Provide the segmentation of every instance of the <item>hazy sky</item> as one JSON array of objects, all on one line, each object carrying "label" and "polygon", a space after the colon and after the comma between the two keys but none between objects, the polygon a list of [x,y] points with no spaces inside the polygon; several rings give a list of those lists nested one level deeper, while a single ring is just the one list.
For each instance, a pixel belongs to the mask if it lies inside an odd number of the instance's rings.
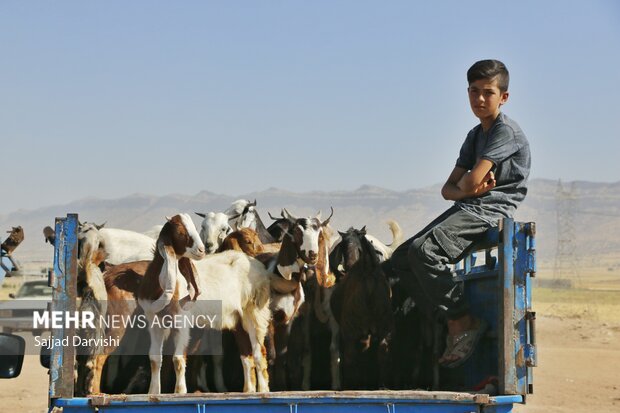
[{"label": "hazy sky", "polygon": [[451,170],[465,135],[477,123],[468,106],[465,72],[475,60],[494,57],[505,62],[511,72],[510,99],[503,111],[519,123],[530,140],[533,158],[532,177],[612,182],[620,180],[620,133],[617,119],[620,115],[620,1],[336,1],[98,1],[4,1],[0,2],[0,213],[61,203],[88,196],[111,198],[137,192],[155,194],[213,192],[237,195],[274,186],[295,191],[353,189],[367,183],[401,191],[444,182]]}]

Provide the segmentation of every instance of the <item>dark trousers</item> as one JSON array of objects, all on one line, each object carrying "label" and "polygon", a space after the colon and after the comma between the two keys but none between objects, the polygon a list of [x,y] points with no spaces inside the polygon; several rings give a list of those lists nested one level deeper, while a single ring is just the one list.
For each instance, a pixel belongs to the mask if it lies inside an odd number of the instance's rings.
[{"label": "dark trousers", "polygon": [[421,231],[399,246],[394,252],[391,258],[384,263],[383,268],[387,275],[400,278],[400,284],[428,316],[449,318],[456,319],[467,314],[469,309],[462,290],[453,279],[452,272],[448,264],[453,264],[459,261],[475,243],[479,242],[491,225],[485,221],[466,212],[456,206],[452,206]]}]

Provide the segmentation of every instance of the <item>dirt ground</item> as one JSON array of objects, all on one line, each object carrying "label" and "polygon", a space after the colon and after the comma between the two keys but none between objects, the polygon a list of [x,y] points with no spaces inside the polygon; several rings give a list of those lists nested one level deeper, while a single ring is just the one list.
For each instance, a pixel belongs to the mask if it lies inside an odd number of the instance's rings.
[{"label": "dirt ground", "polygon": [[[578,317],[539,316],[537,320],[537,341],[539,353],[539,365],[535,370],[535,393],[529,396],[525,406],[517,406],[514,411],[528,413],[620,412],[620,323],[609,323],[590,320]],[[17,379],[0,381],[0,411],[17,411],[25,413],[40,413],[46,411],[48,378],[47,371],[40,366],[36,356],[27,356],[21,376]]]}]

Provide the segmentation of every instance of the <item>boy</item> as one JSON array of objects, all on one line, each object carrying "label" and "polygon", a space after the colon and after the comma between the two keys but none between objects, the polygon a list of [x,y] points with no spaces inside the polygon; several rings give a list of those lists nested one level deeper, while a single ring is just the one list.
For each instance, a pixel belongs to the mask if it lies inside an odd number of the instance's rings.
[{"label": "boy", "polygon": [[509,74],[504,64],[496,60],[484,60],[475,63],[467,72],[469,101],[474,114],[481,122],[469,132],[461,148],[456,164],[441,191],[443,199],[455,201],[454,205],[415,236],[401,245],[386,264],[387,274],[396,271],[408,293],[429,316],[446,318],[448,331],[446,350],[439,360],[440,365],[450,368],[462,365],[472,353],[486,326],[485,322],[471,316],[461,290],[453,280],[450,268],[446,265],[459,261],[473,244],[479,241],[489,228],[497,225],[500,218],[511,217],[527,192],[526,184],[530,168],[530,153],[528,141],[518,125],[501,112],[500,108],[508,99]]}]

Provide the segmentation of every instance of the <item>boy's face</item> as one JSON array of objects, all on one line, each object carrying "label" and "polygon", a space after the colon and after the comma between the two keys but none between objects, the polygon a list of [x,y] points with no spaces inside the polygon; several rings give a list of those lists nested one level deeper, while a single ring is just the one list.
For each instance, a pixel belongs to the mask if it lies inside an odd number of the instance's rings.
[{"label": "boy's face", "polygon": [[501,105],[502,105],[507,101],[509,94],[508,92],[501,92],[499,88],[497,78],[491,79],[480,79],[469,84],[468,91],[469,99],[471,108],[475,116],[482,120],[487,119],[495,119],[499,113]]}]

